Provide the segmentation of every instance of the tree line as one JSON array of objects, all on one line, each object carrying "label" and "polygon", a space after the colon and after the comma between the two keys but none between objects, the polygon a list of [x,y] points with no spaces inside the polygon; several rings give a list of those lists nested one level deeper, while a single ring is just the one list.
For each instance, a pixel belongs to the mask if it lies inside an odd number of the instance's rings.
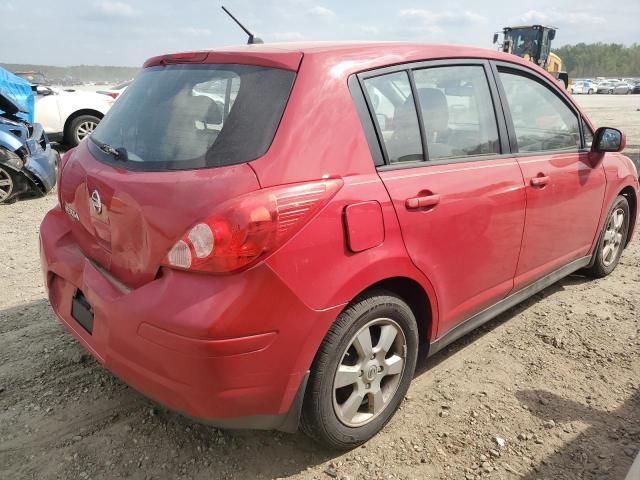
[{"label": "tree line", "polygon": [[552,51],[562,59],[563,69],[568,72],[570,78],[615,77],[635,77],[640,78],[640,43],[629,46],[618,44],[597,43],[591,44],[580,43],[575,45],[565,45]]},{"label": "tree line", "polygon": [[[575,45],[566,45],[552,50],[563,60],[563,69],[567,71],[570,78],[589,78],[598,76],[607,77],[640,77],[640,44],[634,44],[630,46],[619,44],[596,43],[590,44],[580,43]],[[0,65],[11,71],[40,71],[50,78],[57,78],[72,77],[77,80],[88,81],[120,81],[133,78],[139,70],[139,68],[106,66],[91,66],[85,65],[66,67],[59,67],[40,65],[28,65],[6,64],[0,63]]]}]

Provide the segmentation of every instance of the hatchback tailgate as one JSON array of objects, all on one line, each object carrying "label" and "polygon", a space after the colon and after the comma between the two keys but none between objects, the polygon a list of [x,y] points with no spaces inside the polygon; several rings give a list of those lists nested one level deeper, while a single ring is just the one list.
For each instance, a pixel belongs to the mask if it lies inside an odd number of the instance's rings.
[{"label": "hatchback tailgate", "polygon": [[164,257],[175,242],[192,225],[208,215],[217,204],[232,197],[258,189],[259,184],[253,170],[246,164],[207,169],[155,172],[130,171],[97,161],[91,154],[85,141],[70,154],[64,165],[59,186],[61,207],[67,212],[73,237],[86,255],[127,286],[138,287],[154,279]]}]

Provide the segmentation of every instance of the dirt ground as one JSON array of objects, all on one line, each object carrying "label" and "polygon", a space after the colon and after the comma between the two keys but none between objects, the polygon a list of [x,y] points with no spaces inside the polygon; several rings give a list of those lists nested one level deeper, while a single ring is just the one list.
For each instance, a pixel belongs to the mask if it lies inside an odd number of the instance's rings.
[{"label": "dirt ground", "polygon": [[[383,479],[623,479],[640,447],[640,342],[638,316],[640,309],[640,241],[635,241],[622,257],[621,265],[609,278],[593,281],[572,275],[457,342],[429,360],[422,359],[405,403],[387,427],[366,445],[342,455],[322,450],[301,434],[291,435],[271,432],[223,431],[196,423],[161,408],[118,380],[87,355],[58,323],[45,298],[38,257],[37,238],[40,219],[56,202],[56,195],[0,208],[0,478],[5,479],[212,478]],[[619,126],[627,131],[630,154],[640,155],[640,95],[634,96],[584,96],[578,98],[598,125]]]}]

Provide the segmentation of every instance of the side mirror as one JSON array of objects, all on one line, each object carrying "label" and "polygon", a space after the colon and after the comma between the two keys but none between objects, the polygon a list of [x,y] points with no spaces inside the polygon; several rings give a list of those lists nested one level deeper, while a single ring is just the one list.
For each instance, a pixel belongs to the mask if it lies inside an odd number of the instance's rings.
[{"label": "side mirror", "polygon": [[498,33],[494,33],[493,38],[493,44],[496,44],[498,40],[499,36],[499,34]]},{"label": "side mirror", "polygon": [[46,87],[38,86],[37,85],[36,92],[39,95],[45,96],[52,95],[54,94],[54,91]]},{"label": "side mirror", "polygon": [[594,136],[594,140],[592,144],[592,152],[600,153],[609,152],[619,152],[623,150],[626,144],[626,136],[618,129],[607,127],[602,127],[597,129]]}]

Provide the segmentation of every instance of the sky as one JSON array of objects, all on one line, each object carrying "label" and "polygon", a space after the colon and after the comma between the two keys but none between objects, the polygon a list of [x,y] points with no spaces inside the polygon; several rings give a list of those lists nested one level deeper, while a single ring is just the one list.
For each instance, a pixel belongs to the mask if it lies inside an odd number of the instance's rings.
[{"label": "sky", "polygon": [[84,64],[97,65],[139,66],[150,56],[179,51],[212,48],[246,42],[246,35],[219,9],[222,3],[264,41],[331,40],[398,40],[471,45],[490,48],[493,33],[508,25],[539,23],[551,24],[559,28],[554,45],[599,42],[614,42],[628,45],[639,41],[640,1],[540,0],[533,2],[494,0],[425,1],[397,0],[286,0],[269,1],[247,0],[63,0],[0,0],[0,62],[41,64],[65,66]]}]

